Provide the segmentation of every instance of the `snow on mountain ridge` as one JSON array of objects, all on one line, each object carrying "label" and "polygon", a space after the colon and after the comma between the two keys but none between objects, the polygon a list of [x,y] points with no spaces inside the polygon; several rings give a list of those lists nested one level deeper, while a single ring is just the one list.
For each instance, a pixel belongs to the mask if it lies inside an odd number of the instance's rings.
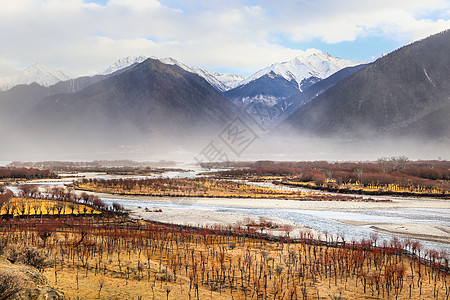
[{"label": "snow on mountain ridge", "polygon": [[217,89],[222,92],[224,92],[238,86],[241,81],[245,79],[245,77],[238,75],[218,73],[213,73],[197,67],[191,67],[184,64],[170,57],[161,59],[155,58],[163,63],[172,65],[176,65],[185,70],[189,72],[194,73],[202,77],[209,83]]},{"label": "snow on mountain ridge", "polygon": [[17,85],[24,84],[30,84],[34,82],[42,86],[47,87],[57,83],[57,82],[67,80],[71,78],[60,71],[55,70],[49,67],[37,63],[25,69],[25,70],[20,73],[10,76],[0,77],[0,91],[5,91],[10,89]]},{"label": "snow on mountain ridge", "polygon": [[[175,65],[189,72],[194,73],[202,77],[209,83],[217,89],[222,92],[226,91],[233,88],[239,84],[245,77],[238,75],[229,74],[213,73],[197,67],[191,67],[184,64],[170,57],[163,58],[159,58],[152,56],[149,58],[158,60],[164,64]],[[105,71],[101,74],[107,75],[137,63],[141,63],[148,58],[144,56],[131,56],[129,57],[122,58],[117,61]]]},{"label": "snow on mountain ridge", "polygon": [[330,56],[329,54],[315,53],[305,56],[296,56],[293,60],[279,63],[275,63],[270,66],[263,69],[248,77],[239,84],[239,86],[247,84],[265,75],[273,76],[276,75],[281,76],[289,81],[295,80],[299,86],[299,90],[302,91],[301,84],[303,80],[312,77],[316,77],[322,79],[326,78],[338,71],[346,67],[354,66],[363,63],[359,61],[352,61]]},{"label": "snow on mountain ridge", "polygon": [[135,64],[141,63],[147,59],[147,57],[143,56],[130,56],[122,58],[121,58],[117,60],[114,64],[109,67],[105,71],[100,74],[104,75],[108,75],[122,69],[132,65]]}]

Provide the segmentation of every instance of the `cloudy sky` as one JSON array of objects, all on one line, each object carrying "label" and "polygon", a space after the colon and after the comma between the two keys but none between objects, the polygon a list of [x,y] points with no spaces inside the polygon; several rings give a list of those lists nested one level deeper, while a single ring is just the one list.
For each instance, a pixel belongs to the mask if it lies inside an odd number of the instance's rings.
[{"label": "cloudy sky", "polygon": [[140,55],[162,57],[172,57],[186,64],[216,71],[248,75],[276,61],[285,61],[317,49],[345,59],[368,60],[393,50],[407,43],[450,28],[450,0],[302,0],[239,0],[86,0],[1,0],[0,19],[0,76],[10,75],[37,62],[65,72],[73,76],[103,71],[119,57]]}]

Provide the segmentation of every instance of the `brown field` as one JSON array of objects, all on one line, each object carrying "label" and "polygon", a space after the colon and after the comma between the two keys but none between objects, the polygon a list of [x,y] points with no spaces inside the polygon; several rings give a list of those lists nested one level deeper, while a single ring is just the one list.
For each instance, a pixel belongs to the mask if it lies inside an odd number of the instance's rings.
[{"label": "brown field", "polygon": [[[418,242],[412,242],[407,245],[401,245],[395,240],[376,248],[377,238],[361,243],[349,243],[336,247],[315,241],[306,233],[295,243],[287,237],[278,239],[258,235],[259,227],[222,227],[198,229],[180,226],[134,222],[118,216],[112,217],[47,218],[42,222],[23,219],[12,221],[0,221],[0,240],[6,256],[11,247],[19,248],[27,246],[40,248],[49,262],[42,267],[51,285],[61,290],[71,299],[277,299],[448,299],[450,292],[450,274],[438,270],[442,267],[448,267],[448,254],[430,251],[425,254]],[[402,246],[414,253],[424,255],[430,260],[428,266],[418,260],[401,254]]]}]

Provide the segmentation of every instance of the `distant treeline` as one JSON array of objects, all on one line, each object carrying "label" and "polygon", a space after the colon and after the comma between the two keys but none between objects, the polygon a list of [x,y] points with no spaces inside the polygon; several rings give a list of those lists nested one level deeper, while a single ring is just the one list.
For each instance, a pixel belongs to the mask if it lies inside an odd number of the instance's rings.
[{"label": "distant treeline", "polygon": [[[202,167],[207,168],[231,168],[233,169],[217,173],[219,174],[240,175],[249,174],[247,175],[286,176],[293,176],[302,174],[305,178],[311,176],[315,173],[326,173],[330,175],[333,173],[338,177],[342,177],[346,182],[351,179],[356,180],[357,174],[378,173],[382,173],[400,176],[400,174],[433,180],[450,180],[450,161],[409,161],[405,158],[402,157],[398,158],[384,158],[380,159],[376,162],[342,162],[330,163],[326,161],[313,161],[289,162],[268,161],[246,162],[230,162],[202,163]],[[324,172],[317,172],[313,170],[319,170]]]},{"label": "distant treeline", "polygon": [[59,176],[53,172],[49,170],[34,168],[28,168],[22,167],[18,168],[12,167],[0,167],[0,179],[4,179],[9,178],[17,179],[21,178],[28,179],[54,178],[56,178]]},{"label": "distant treeline", "polygon": [[24,162],[14,161],[7,166],[12,167],[23,167],[45,169],[53,170],[58,171],[104,171],[108,169],[115,168],[123,169],[138,168],[153,168],[172,167],[176,165],[176,163],[172,161],[167,161],[163,160],[156,162],[138,162],[130,160],[96,160],[92,161],[81,162],[63,161],[53,161],[31,162]]},{"label": "distant treeline", "polygon": [[332,188],[340,188],[344,185],[357,183],[365,187],[375,188],[390,185],[394,190],[407,189],[423,192],[435,189],[444,192],[450,191],[450,161],[419,161],[411,162],[405,157],[393,157],[391,158],[382,158],[375,162],[357,162],[329,163],[325,161],[303,162],[279,162],[269,161],[247,162],[227,162],[207,166],[217,168],[233,167],[232,169],[215,173],[217,177],[248,179],[253,176],[272,176],[283,177],[283,181],[296,182],[312,182],[317,186],[326,186]]}]

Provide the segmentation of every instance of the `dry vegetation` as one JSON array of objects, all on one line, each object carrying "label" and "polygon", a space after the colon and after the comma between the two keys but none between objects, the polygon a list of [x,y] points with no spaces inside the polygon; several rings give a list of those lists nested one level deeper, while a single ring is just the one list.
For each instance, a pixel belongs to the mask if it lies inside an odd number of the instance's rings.
[{"label": "dry vegetation", "polygon": [[[94,161],[75,162],[67,161],[52,161],[30,162],[20,162],[16,161],[9,164],[7,169],[12,170],[22,170],[27,169],[38,170],[48,170],[52,172],[64,173],[87,172],[104,172],[109,174],[122,175],[158,174],[169,171],[174,171],[183,172],[183,169],[175,169],[175,162],[171,161],[147,162],[138,162],[130,160],[96,160]],[[1,175],[1,168],[0,171],[0,179]]]},{"label": "dry vegetation", "polygon": [[[359,243],[316,242],[306,231],[300,240],[293,241],[287,237],[278,239],[263,234],[266,224],[259,224],[261,230],[255,230],[254,226],[242,227],[191,228],[159,224],[133,223],[120,216],[105,218],[74,218],[20,219],[0,222],[0,248],[13,263],[21,260],[43,270],[52,285],[61,290],[70,298],[93,299],[304,299],[447,299],[450,292],[450,277],[448,272],[448,254],[431,251],[424,252],[418,242],[411,241],[402,246],[396,239],[382,245],[377,245],[377,238]],[[402,247],[413,253],[412,258],[402,254]],[[417,258],[419,254],[429,260],[426,265]]]},{"label": "dry vegetation", "polygon": [[[0,254],[14,264],[26,264],[43,271],[52,286],[62,291],[71,299],[279,299],[450,299],[449,255],[444,251],[424,250],[419,242],[410,240],[402,244],[397,238],[381,243],[376,235],[360,242],[338,241],[326,236],[326,240],[315,240],[310,232],[303,232],[295,241],[288,236],[292,228],[284,226],[285,237],[274,237],[269,234],[274,225],[264,221],[225,227],[199,228],[133,221],[123,214],[123,207],[115,203],[109,208],[97,197],[83,192],[79,197],[69,188],[50,188],[43,194],[34,185],[22,185],[20,194],[16,196],[4,186],[0,186]],[[317,188],[341,188],[345,185],[356,185],[369,190],[371,183],[364,184],[363,178],[376,178],[374,174],[383,174],[390,180],[376,187],[400,184],[395,180],[425,171],[424,166],[408,167],[383,172],[381,162],[374,164],[358,164],[300,163],[291,166],[275,165],[265,162],[251,168],[234,170],[214,174],[221,179],[170,179],[164,178],[137,180],[127,179],[102,180],[98,179],[84,180],[74,183],[75,188],[98,192],[161,196],[222,197],[324,200],[360,200],[349,196],[334,197],[312,193],[303,193],[252,186],[225,179],[267,180],[287,184],[308,184]],[[18,279],[9,273],[0,272],[0,300],[20,292],[20,288],[13,284]],[[437,179],[426,179],[434,182],[433,189],[445,187],[448,182],[446,165],[440,167]],[[433,190],[417,191],[427,193]]]},{"label": "dry vegetation", "polygon": [[102,200],[95,196],[84,193],[79,198],[74,194],[72,190],[67,190],[61,187],[55,187],[42,194],[36,186],[32,184],[20,185],[21,191],[17,197],[9,190],[4,187],[0,186],[0,215],[9,218],[18,216],[25,217],[34,217],[38,216],[42,217],[48,215],[83,215],[100,214],[102,210],[108,209]]},{"label": "dry vegetation", "polygon": [[450,197],[450,162],[444,161],[425,161],[411,162],[405,157],[381,158],[377,162],[359,163],[330,163],[321,161],[315,162],[275,162],[265,161],[253,163],[238,163],[229,165],[234,169],[215,173],[215,178],[222,179],[237,179],[255,181],[268,181],[280,184],[332,191],[332,192],[351,193],[405,195],[442,197]]},{"label": "dry vegetation", "polygon": [[56,215],[77,215],[100,214],[101,212],[93,208],[86,205],[69,202],[65,202],[54,200],[43,199],[27,198],[20,198],[14,197],[0,207],[0,215],[9,216],[33,216]]},{"label": "dry vegetation", "polygon": [[31,168],[19,167],[21,168],[11,167],[0,167],[0,179],[30,179],[53,178],[57,178],[57,175],[53,172],[46,169]]},{"label": "dry vegetation", "polygon": [[195,179],[179,178],[174,179],[166,178],[154,178],[150,179],[112,179],[108,180],[100,179],[85,179],[81,181],[73,182],[76,189],[94,192],[109,193],[128,195],[170,196],[173,197],[209,197],[232,198],[259,198],[282,199],[311,200],[329,200],[352,201],[362,200],[361,197],[347,196],[333,196],[315,193],[290,191],[249,185],[229,180],[218,180],[203,178],[193,178]]}]

